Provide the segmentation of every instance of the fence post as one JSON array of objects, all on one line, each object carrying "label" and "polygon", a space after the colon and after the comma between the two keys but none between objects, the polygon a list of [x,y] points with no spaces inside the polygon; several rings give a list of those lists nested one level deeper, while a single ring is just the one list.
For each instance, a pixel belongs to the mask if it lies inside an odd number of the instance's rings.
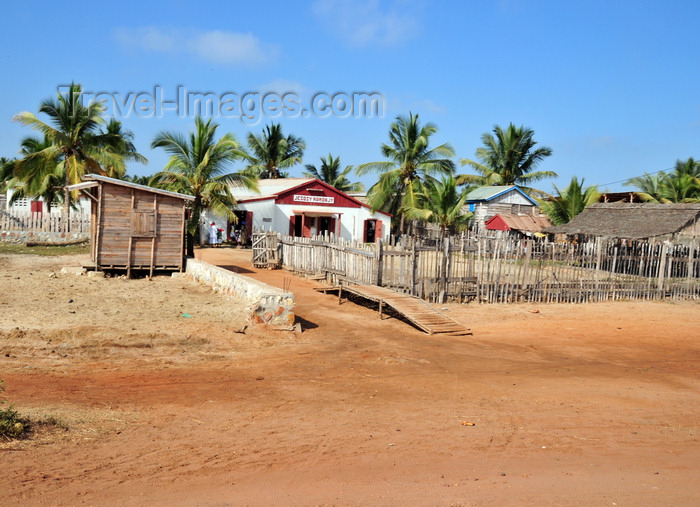
[{"label": "fence post", "polygon": [[659,299],[661,299],[663,290],[665,273],[666,270],[667,250],[665,243],[661,243],[661,256],[659,264],[658,272],[658,276],[657,289]]},{"label": "fence post", "polygon": [[449,236],[445,235],[443,238],[443,255],[441,264],[440,275],[438,302],[440,303],[444,303],[446,299],[447,286],[448,282],[448,273],[447,264],[450,248],[450,241]]},{"label": "fence post", "polygon": [[534,239],[528,239],[526,249],[524,261],[524,265],[523,276],[519,299],[522,301],[530,301],[529,292],[529,281],[530,261],[531,263],[533,245]]},{"label": "fence post", "polygon": [[412,242],[412,254],[411,259],[412,259],[411,282],[411,295],[416,296],[418,292],[417,287],[418,262],[417,250],[415,238]]},{"label": "fence post", "polygon": [[376,277],[376,285],[380,288],[382,283],[383,253],[383,246],[381,238],[379,238],[376,243],[377,270]]},{"label": "fence post", "polygon": [[[596,238],[596,257],[595,280],[595,292],[594,301],[598,301],[600,296],[599,292],[600,289],[601,266],[603,243],[604,239],[600,238]],[[607,240],[606,242],[606,248],[607,246]]]}]

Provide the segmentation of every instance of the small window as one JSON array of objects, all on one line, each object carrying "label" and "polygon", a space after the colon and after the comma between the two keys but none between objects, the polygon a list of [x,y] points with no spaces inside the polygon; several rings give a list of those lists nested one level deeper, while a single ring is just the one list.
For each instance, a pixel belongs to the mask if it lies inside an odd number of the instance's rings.
[{"label": "small window", "polygon": [[132,220],[131,237],[148,237],[152,238],[156,236],[156,212],[152,210],[149,211],[145,210],[132,210]]}]

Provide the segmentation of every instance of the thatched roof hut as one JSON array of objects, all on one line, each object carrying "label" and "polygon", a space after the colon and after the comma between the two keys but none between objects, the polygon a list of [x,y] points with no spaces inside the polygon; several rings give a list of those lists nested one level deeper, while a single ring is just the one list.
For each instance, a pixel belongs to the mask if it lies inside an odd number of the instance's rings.
[{"label": "thatched roof hut", "polygon": [[696,238],[700,237],[700,204],[683,204],[630,203],[616,202],[614,203],[597,203],[590,206],[566,224],[545,229],[546,233],[614,238],[634,240]]}]

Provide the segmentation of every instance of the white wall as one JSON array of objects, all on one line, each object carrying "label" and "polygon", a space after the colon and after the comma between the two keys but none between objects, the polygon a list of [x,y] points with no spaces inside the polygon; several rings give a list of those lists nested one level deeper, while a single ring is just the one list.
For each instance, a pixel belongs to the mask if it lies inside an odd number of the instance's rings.
[{"label": "white wall", "polygon": [[[263,229],[267,231],[271,230],[283,234],[289,234],[289,226],[291,217],[295,211],[305,210],[305,206],[297,204],[293,205],[284,204],[276,205],[271,198],[270,200],[239,203],[238,209],[253,212],[253,230]],[[364,230],[364,221],[368,219],[376,219],[382,221],[382,239],[388,239],[390,231],[391,218],[381,213],[373,213],[367,208],[363,207],[357,208],[323,207],[323,212],[334,213],[340,213],[340,222],[341,226],[340,235],[343,239],[350,241],[354,240],[362,241]],[[226,219],[207,212],[203,214],[202,240],[206,243],[208,239],[209,224],[213,221],[221,228],[226,228]],[[321,209],[320,207],[306,207],[309,211]]]},{"label": "white wall", "polygon": [[[9,203],[11,198],[14,193],[14,189],[8,189],[6,194],[7,198],[7,211],[12,212],[27,213],[31,212],[31,201],[43,201],[43,198],[31,198],[21,199],[11,205]],[[84,197],[80,197],[75,205],[77,206],[77,213],[89,214],[91,211],[91,203],[89,198]],[[63,205],[59,203],[54,203],[51,208],[51,213],[62,213],[63,209]],[[44,213],[48,213],[47,208],[45,203],[43,207]],[[72,208],[70,212],[74,212]]]}]

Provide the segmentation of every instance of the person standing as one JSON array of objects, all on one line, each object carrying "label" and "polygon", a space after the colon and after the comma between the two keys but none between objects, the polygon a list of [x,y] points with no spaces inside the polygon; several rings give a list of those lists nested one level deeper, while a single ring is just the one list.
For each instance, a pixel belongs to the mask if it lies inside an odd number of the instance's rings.
[{"label": "person standing", "polygon": [[218,231],[215,222],[211,222],[210,226],[209,237],[209,243],[214,246],[218,245],[217,244],[217,235]]}]

